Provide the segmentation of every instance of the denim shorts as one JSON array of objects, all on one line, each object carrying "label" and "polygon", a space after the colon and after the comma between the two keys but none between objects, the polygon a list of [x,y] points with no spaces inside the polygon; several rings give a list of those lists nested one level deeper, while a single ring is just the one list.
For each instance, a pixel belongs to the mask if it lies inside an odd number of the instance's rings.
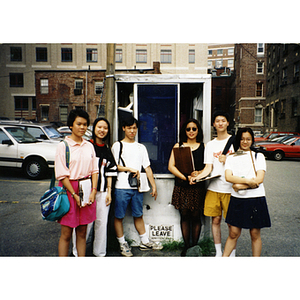
[{"label": "denim shorts", "polygon": [[115,189],[115,217],[119,219],[123,219],[125,216],[127,208],[129,204],[131,205],[132,215],[134,217],[141,217],[143,214],[143,193],[141,193],[136,189]]}]

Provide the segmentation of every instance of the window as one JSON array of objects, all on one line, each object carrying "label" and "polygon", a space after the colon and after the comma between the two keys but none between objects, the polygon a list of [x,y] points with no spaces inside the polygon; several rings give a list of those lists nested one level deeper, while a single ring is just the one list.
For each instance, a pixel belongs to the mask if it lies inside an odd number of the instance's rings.
[{"label": "window", "polygon": [[280,114],[279,118],[282,119],[286,118],[285,117],[286,104],[286,100],[284,99],[280,101]]},{"label": "window", "polygon": [[0,143],[1,145],[3,141],[6,140],[10,140],[10,139],[6,134],[6,132],[5,134],[1,128],[0,131]]},{"label": "window", "polygon": [[222,56],[223,54],[223,49],[217,49],[217,54],[218,56]]},{"label": "window", "polygon": [[160,54],[161,63],[172,63],[172,51],[170,50],[161,50],[161,56]]},{"label": "window", "polygon": [[263,55],[264,53],[264,43],[258,43],[257,46],[257,54],[259,55]]},{"label": "window", "polygon": [[74,95],[81,95],[83,90],[83,79],[77,79],[76,78],[75,83]]},{"label": "window", "polygon": [[193,64],[194,62],[195,64],[195,50],[193,49],[189,49],[189,63]]},{"label": "window", "polygon": [[228,51],[228,55],[234,55],[234,48],[229,48]]},{"label": "window", "polygon": [[61,106],[59,107],[60,121],[63,122],[67,122],[68,112],[68,107],[66,106]]},{"label": "window", "polygon": [[292,98],[292,117],[294,117],[298,115],[298,102],[297,98]]},{"label": "window", "polygon": [[37,47],[36,50],[36,61],[39,62],[47,62],[47,48],[45,47]]},{"label": "window", "polygon": [[211,56],[212,56],[212,50],[208,50],[208,55]]},{"label": "window", "polygon": [[261,82],[257,83],[256,84],[256,97],[262,97],[263,95],[263,83],[259,83]]},{"label": "window", "polygon": [[255,107],[255,123],[262,123],[262,112],[263,110],[262,105],[259,105]]},{"label": "window", "polygon": [[41,79],[40,82],[40,93],[43,94],[48,94],[49,90],[48,83],[48,79]]},{"label": "window", "polygon": [[177,85],[167,85],[161,84],[151,85],[145,84],[143,85],[138,85],[137,90],[139,120],[140,124],[138,134],[138,140],[146,146],[151,163],[151,167],[156,174],[165,174],[169,173],[167,163],[174,144],[176,143],[177,139],[177,120],[178,90]]},{"label": "window", "polygon": [[215,68],[219,68],[223,67],[223,60],[216,60],[215,64]]},{"label": "window", "polygon": [[24,110],[28,111],[28,97],[16,96],[15,97],[15,110],[18,111],[24,111]]},{"label": "window", "polygon": [[212,68],[213,66],[212,61],[210,60],[208,60],[208,68]]},{"label": "window", "polygon": [[234,65],[234,60],[233,59],[229,59],[228,62],[228,67],[233,67]]},{"label": "window", "polygon": [[9,74],[10,82],[10,87],[22,87],[24,86],[23,77],[23,73],[11,73]]},{"label": "window", "polygon": [[264,74],[264,63],[262,62],[258,62],[256,65],[256,73],[259,74]]},{"label": "window", "polygon": [[299,82],[299,67],[300,63],[298,62],[294,64],[294,77],[293,82]]},{"label": "window", "polygon": [[48,121],[49,119],[49,105],[42,105],[40,106],[41,110],[41,120],[44,121]]},{"label": "window", "polygon": [[72,62],[72,48],[61,48],[61,61],[64,62]]},{"label": "window", "polygon": [[123,58],[122,53],[122,49],[116,49],[116,55],[115,59],[116,63],[122,63],[122,56]]},{"label": "window", "polygon": [[20,47],[10,47],[10,60],[13,61],[22,61],[22,48]]},{"label": "window", "polygon": [[147,63],[147,50],[143,49],[136,49],[136,63]]},{"label": "window", "polygon": [[284,68],[282,71],[282,85],[286,85],[287,83],[287,68]]},{"label": "window", "polygon": [[103,87],[103,82],[100,81],[96,81],[95,84],[95,94],[99,94],[98,95],[102,93]]},{"label": "window", "polygon": [[97,49],[86,49],[86,61],[89,62],[97,62],[98,58],[98,53]]}]

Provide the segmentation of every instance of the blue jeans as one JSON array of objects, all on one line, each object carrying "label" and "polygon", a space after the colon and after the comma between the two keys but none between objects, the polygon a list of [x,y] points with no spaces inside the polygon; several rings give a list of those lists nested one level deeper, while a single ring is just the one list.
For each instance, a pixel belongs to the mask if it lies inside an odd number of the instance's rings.
[{"label": "blue jeans", "polygon": [[143,214],[143,193],[139,193],[137,189],[115,189],[115,217],[119,219],[123,219],[125,216],[127,208],[129,204],[131,205],[132,215],[134,217],[141,217]]}]

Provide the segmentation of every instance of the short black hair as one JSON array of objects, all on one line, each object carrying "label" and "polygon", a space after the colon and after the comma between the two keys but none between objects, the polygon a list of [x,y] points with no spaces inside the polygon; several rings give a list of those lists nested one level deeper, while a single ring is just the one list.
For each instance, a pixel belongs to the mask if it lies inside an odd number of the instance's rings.
[{"label": "short black hair", "polygon": [[203,142],[203,131],[201,126],[198,120],[191,118],[192,119],[188,119],[182,126],[180,130],[180,132],[179,139],[180,137],[179,143],[187,142],[187,138],[186,129],[188,124],[192,122],[195,123],[198,129],[198,133],[196,139],[196,140],[198,143]]},{"label": "short black hair", "polygon": [[230,117],[228,113],[222,110],[216,110],[213,114],[212,123],[214,123],[216,118],[216,117],[221,116],[225,117],[229,123],[230,121]]},{"label": "short black hair", "polygon": [[121,125],[122,127],[131,126],[135,124],[136,124],[137,128],[139,127],[139,121],[132,116],[130,116],[128,117],[123,120],[122,121]]},{"label": "short black hair", "polygon": [[87,120],[87,126],[89,126],[90,122],[89,116],[87,112],[81,109],[73,109],[75,110],[71,110],[68,116],[67,123],[67,125],[69,128],[74,125],[73,124],[75,120],[77,117],[81,117]]}]

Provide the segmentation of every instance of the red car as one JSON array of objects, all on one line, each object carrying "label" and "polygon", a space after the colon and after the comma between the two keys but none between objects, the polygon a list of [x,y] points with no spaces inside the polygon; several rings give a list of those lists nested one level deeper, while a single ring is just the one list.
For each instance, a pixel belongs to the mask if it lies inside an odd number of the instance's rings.
[{"label": "red car", "polygon": [[255,142],[268,140],[277,136],[290,135],[299,135],[299,133],[295,132],[269,132],[265,133],[262,137],[256,137],[254,138]]},{"label": "red car", "polygon": [[260,144],[258,148],[258,151],[264,154],[267,158],[271,158],[278,161],[282,160],[284,157],[293,158],[299,158],[300,156],[300,136],[295,137],[295,136],[290,139],[286,140],[281,143],[272,143]]}]

